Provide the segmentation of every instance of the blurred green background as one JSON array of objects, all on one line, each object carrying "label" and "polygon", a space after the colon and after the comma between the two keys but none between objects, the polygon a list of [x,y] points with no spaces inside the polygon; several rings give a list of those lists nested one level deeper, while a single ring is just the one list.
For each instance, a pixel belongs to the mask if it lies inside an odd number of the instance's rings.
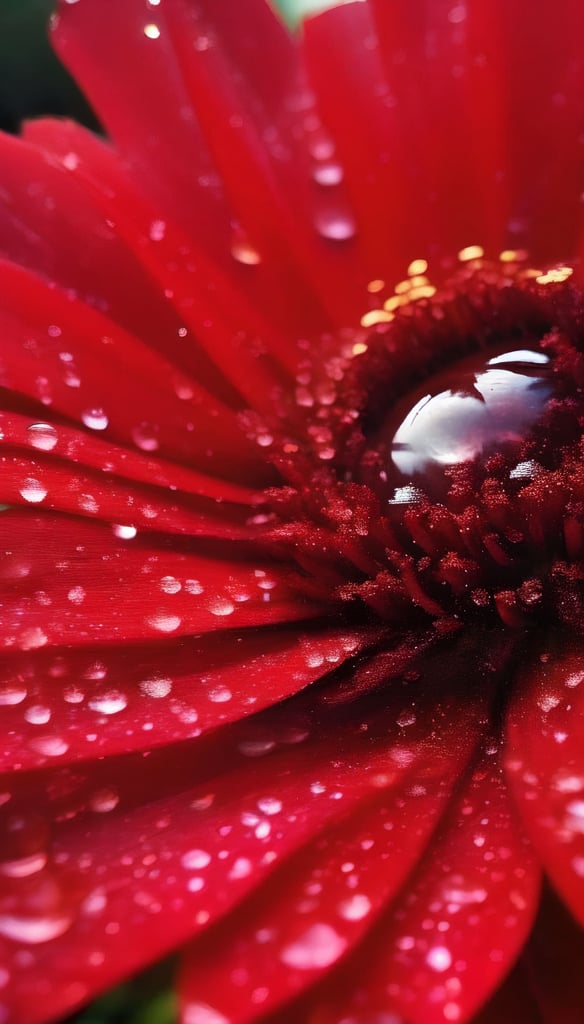
[{"label": "blurred green background", "polygon": [[[0,129],[15,133],[23,119],[44,114],[68,115],[94,128],[99,127],[93,113],[72,80],[55,58],[47,42],[47,21],[55,6],[54,0],[0,0]],[[70,1018],[65,1024],[176,1024],[176,1005],[172,989],[173,961],[168,960],[107,994],[86,1009]],[[336,0],[271,0],[291,26],[296,25],[304,14],[333,5]]]}]

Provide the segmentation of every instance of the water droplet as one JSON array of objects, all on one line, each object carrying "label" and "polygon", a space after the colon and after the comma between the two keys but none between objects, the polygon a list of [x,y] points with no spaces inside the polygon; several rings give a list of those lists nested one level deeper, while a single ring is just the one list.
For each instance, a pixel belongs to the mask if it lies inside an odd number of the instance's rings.
[{"label": "water droplet", "polygon": [[114,524],[112,528],[114,535],[120,539],[132,539],[136,537],[137,531],[135,527],[126,525]]},{"label": "water droplet", "polygon": [[71,927],[73,920],[69,915],[59,914],[35,917],[22,916],[14,914],[0,914],[0,934],[14,941],[32,945],[41,944],[52,940],[64,934]]},{"label": "water droplet", "polygon": [[186,592],[192,595],[199,595],[204,592],[204,588],[202,584],[197,580],[193,579],[186,579],[184,586]]},{"label": "water droplet", "polygon": [[146,618],[147,624],[157,631],[163,633],[171,633],[175,631],[180,627],[182,620],[180,616],[167,613],[163,611],[159,611]]},{"label": "water droplet", "polygon": [[120,799],[118,793],[112,789],[102,789],[94,793],[89,800],[89,805],[92,810],[97,813],[107,813],[113,810],[118,804]]},{"label": "water droplet", "polygon": [[151,452],[158,450],[159,446],[159,441],[156,435],[156,429],[152,424],[143,423],[132,429],[132,438],[137,447],[144,451]]},{"label": "water droplet", "polygon": [[346,949],[347,941],[330,926],[326,924],[314,924],[302,935],[295,941],[286,946],[281,952],[280,957],[287,966],[301,970],[325,968],[333,964],[342,954]]},{"label": "water droplet", "polygon": [[236,261],[247,266],[253,266],[258,265],[261,261],[260,253],[248,242],[244,240],[238,240],[233,242],[231,249],[231,254]]},{"label": "water droplet", "polygon": [[44,756],[51,757],[62,757],[69,749],[69,745],[62,737],[51,735],[33,737],[29,742],[29,746],[37,752]]},{"label": "water droplet", "polygon": [[47,864],[48,858],[45,851],[39,851],[32,854],[13,860],[0,862],[0,874],[13,878],[19,878],[28,877],[41,871]]},{"label": "water droplet", "polygon": [[0,706],[12,706],[20,704],[27,697],[27,688],[21,684],[15,683],[16,684],[5,685],[0,687]]},{"label": "water droplet", "polygon": [[276,744],[274,741],[268,740],[260,740],[256,741],[243,741],[238,745],[238,749],[244,756],[251,757],[257,757],[264,756],[275,748]]},{"label": "water droplet", "polygon": [[160,588],[164,593],[171,594],[176,594],[182,589],[182,585],[179,580],[172,576],[164,576],[160,582]]},{"label": "water droplet", "polygon": [[258,800],[257,803],[258,808],[264,813],[268,815],[275,815],[281,812],[283,806],[282,801],[274,797],[263,797]]},{"label": "water droplet", "polygon": [[31,503],[41,503],[47,495],[48,491],[46,487],[38,480],[34,478],[27,478],[23,483],[19,490],[22,497],[27,501]]},{"label": "water droplet", "polygon": [[27,429],[28,440],[31,446],[39,450],[46,451],[51,451],[56,445],[58,441],[58,437],[56,429],[51,424],[45,423],[36,423],[31,425]]},{"label": "water droplet", "polygon": [[139,686],[142,693],[149,697],[158,699],[166,697],[172,691],[172,680],[167,678],[152,678],[140,682]]},{"label": "water droplet", "polygon": [[122,711],[127,707],[128,701],[126,696],[122,693],[118,691],[110,691],[106,693],[92,697],[88,702],[88,706],[93,710],[106,715],[113,715]]},{"label": "water droplet", "polygon": [[184,868],[188,870],[200,870],[205,868],[211,863],[211,857],[208,852],[198,849],[193,849],[184,853],[181,859],[181,863]]},{"label": "water droplet", "polygon": [[102,408],[92,408],[81,413],[81,418],[84,425],[90,429],[100,431],[105,430],[109,424],[109,419]]},{"label": "water droplet", "polygon": [[316,166],[313,172],[314,180],[319,184],[326,187],[334,186],[340,183],[343,178],[343,172],[342,168],[338,163],[328,162]]},{"label": "water droplet", "polygon": [[24,629],[18,636],[18,645],[20,649],[24,651],[37,649],[46,645],[48,641],[48,637],[41,628],[37,626]]},{"label": "water droplet", "polygon": [[51,711],[49,708],[39,705],[33,705],[26,709],[24,716],[25,720],[32,724],[40,725],[48,723],[51,718]]},{"label": "water droplet", "polygon": [[252,870],[252,863],[248,858],[240,857],[235,860],[229,873],[229,878],[233,880],[240,879],[248,877]]},{"label": "water droplet", "polygon": [[231,600],[223,597],[218,597],[210,602],[208,607],[210,612],[214,615],[219,617],[228,616],[235,610],[235,606]]},{"label": "water droplet", "polygon": [[144,26],[144,34],[147,38],[155,40],[160,37],[160,29],[155,23],[150,23]]},{"label": "water droplet", "polygon": [[227,702],[232,699],[232,692],[226,687],[219,687],[208,692],[208,698],[211,702],[218,703],[222,703]]},{"label": "water droplet", "polygon": [[426,960],[429,966],[434,970],[440,973],[449,969],[452,964],[452,957],[450,951],[445,947],[441,946],[431,947],[426,957]]},{"label": "water droplet", "polygon": [[186,1003],[182,1011],[183,1024],[230,1024],[230,1021],[224,1015],[207,1004],[196,1002]]},{"label": "water droplet", "polygon": [[349,214],[336,212],[323,211],[317,215],[316,222],[316,229],[323,238],[333,241],[345,241],[351,239],[356,233],[356,225],[354,220]]},{"label": "water droplet", "polygon": [[349,921],[357,921],[361,920],[367,916],[371,909],[371,903],[368,897],[362,894],[354,894],[354,895],[340,902],[338,906],[338,910],[341,917]]}]

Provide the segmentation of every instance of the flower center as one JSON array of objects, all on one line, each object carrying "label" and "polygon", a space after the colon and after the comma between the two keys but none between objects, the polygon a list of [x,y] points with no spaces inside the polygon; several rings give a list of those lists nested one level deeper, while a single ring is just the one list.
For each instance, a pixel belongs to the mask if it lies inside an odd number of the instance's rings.
[{"label": "flower center", "polygon": [[[291,487],[282,490],[277,507],[279,522],[270,537],[285,545],[302,571],[301,585],[309,592],[353,610],[357,601],[400,632],[426,623],[440,634],[478,621],[522,629],[531,624],[560,621],[571,630],[582,631],[584,620],[584,293],[570,278],[570,267],[545,272],[483,263],[460,271],[440,290],[426,287],[407,304],[399,293],[361,323],[371,332],[352,339],[337,402],[318,403],[318,391],[309,407],[306,448],[290,471]],[[337,375],[338,365],[332,361],[325,366]],[[304,454],[312,449],[313,471]]]}]

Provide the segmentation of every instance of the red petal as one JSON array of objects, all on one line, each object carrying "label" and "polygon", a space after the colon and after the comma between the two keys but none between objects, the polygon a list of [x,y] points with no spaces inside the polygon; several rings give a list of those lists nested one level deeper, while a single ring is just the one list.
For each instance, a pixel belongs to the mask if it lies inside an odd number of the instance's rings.
[{"label": "red petal", "polygon": [[581,646],[565,646],[561,649],[553,648],[524,671],[508,716],[506,765],[513,793],[528,832],[551,880],[576,917],[584,923],[584,677]]},{"label": "red petal", "polygon": [[164,336],[174,345],[181,322],[172,313],[163,297],[155,290],[104,216],[87,194],[82,181],[77,179],[62,165],[57,165],[37,148],[11,136],[0,134],[0,178],[3,200],[0,206],[0,251],[9,258],[42,274],[47,278],[75,291],[85,300],[107,312],[114,319],[139,336],[159,345]]},{"label": "red petal", "polygon": [[359,652],[378,637],[363,631],[338,630],[304,631],[295,630],[246,631],[226,643],[224,637],[215,634],[163,644],[72,649],[5,656],[0,667],[0,701],[3,729],[0,771],[21,770],[46,765],[52,751],[58,752],[59,764],[151,748],[199,736],[219,726],[242,719],[297,692]]},{"label": "red petal", "polygon": [[[111,0],[74,9],[63,5],[55,37],[59,53],[88,91],[105,124],[139,179],[164,215],[186,225],[193,236],[204,241],[207,251],[263,307],[289,328],[311,320],[324,324],[316,299],[301,278],[308,267],[316,290],[326,285],[332,303],[334,279],[319,255],[312,226],[304,215],[310,183],[298,137],[306,111],[300,109],[302,95],[296,50],[263,0],[245,0],[236,19],[224,4],[186,5],[176,0],[147,15],[138,0],[125,3],[123,11]],[[278,71],[268,90],[269,73],[277,63]],[[244,225],[240,237],[233,232],[233,222]],[[116,33],[107,30],[115,9]],[[132,76],[127,75],[129,54],[134,68]],[[341,299],[337,285],[336,315]]]},{"label": "red petal", "polygon": [[[462,744],[459,728],[453,738],[448,725],[461,722],[458,702],[444,697],[436,703],[428,692],[428,716],[412,744],[395,721],[395,709],[386,713],[376,703],[317,711],[313,694],[219,732],[217,737],[155,751],[149,756],[110,757],[69,771],[58,768],[12,780],[6,805],[0,895],[0,934],[3,938],[2,961],[11,974],[2,996],[18,1024],[33,1024],[59,1014],[185,940],[251,892],[284,859],[367,798],[379,796],[379,787],[393,784],[392,773],[403,771],[420,756],[423,764],[443,721],[449,750]],[[282,801],[285,829],[271,823],[262,803],[270,796]],[[30,971],[30,951],[34,952],[35,971]]]},{"label": "red petal", "polygon": [[452,806],[433,846],[393,911],[369,938],[347,972],[352,981],[331,980],[314,1020],[337,1023],[345,1012],[392,1013],[412,1024],[442,1024],[446,1021],[468,1021],[508,970],[523,945],[535,915],[539,891],[539,870],[516,820],[496,758],[492,754],[479,763]]},{"label": "red petal", "polygon": [[[419,748],[414,730],[408,730],[417,756],[406,766],[395,765],[382,779],[383,792],[366,801],[340,823],[302,849],[262,890],[209,936],[192,945],[182,969],[182,997],[185,1019],[193,1015],[195,1007],[209,1005],[233,1024],[248,1024],[264,1013],[271,1012],[310,985],[359,942],[404,881],[424,847],[476,739],[476,722],[465,724],[464,745],[456,744],[448,754],[437,735],[426,748]],[[266,799],[268,813],[279,813],[279,802]]]},{"label": "red petal", "polygon": [[[442,254],[451,258],[460,247],[480,242],[494,255],[502,248],[528,245],[536,258],[563,258],[574,251],[578,235],[582,163],[580,138],[584,121],[584,14],[579,0],[571,0],[558,12],[549,5],[527,5],[524,0],[479,0],[472,4],[452,4],[451,0],[433,0],[413,5],[406,0],[374,0],[340,7],[306,23],[307,57],[319,104],[337,142],[359,226],[375,277],[400,273],[411,258]],[[354,56],[366,52],[367,60]]]},{"label": "red petal", "polygon": [[186,553],[162,545],[157,547],[145,538],[135,545],[116,538],[110,529],[93,522],[48,516],[39,519],[28,513],[5,512],[0,515],[0,547],[7,553],[2,563],[2,634],[0,644],[6,649],[33,650],[46,645],[112,643],[140,640],[151,642],[167,637],[308,619],[324,612],[294,593],[283,570],[259,562],[249,565]]},{"label": "red petal", "polygon": [[244,460],[243,471],[254,476],[253,451],[237,423],[233,412],[192,380],[176,361],[176,365],[99,313],[62,292],[48,288],[40,279],[10,264],[0,263],[1,324],[5,342],[0,360],[1,384],[93,429],[103,430],[130,446],[155,445],[162,455],[195,464],[212,465],[215,474],[235,475],[240,457]]}]

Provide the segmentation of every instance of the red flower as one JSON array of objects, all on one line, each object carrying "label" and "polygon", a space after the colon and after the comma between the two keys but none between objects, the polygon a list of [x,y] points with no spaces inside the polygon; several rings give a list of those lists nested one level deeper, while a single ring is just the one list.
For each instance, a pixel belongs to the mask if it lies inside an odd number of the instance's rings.
[{"label": "red flower", "polygon": [[67,122],[43,120],[0,142],[1,530],[2,663],[0,917],[1,1024],[33,1024],[56,1019],[132,972],[182,945],[179,990],[184,1024],[305,1021],[311,1024],[577,1023],[584,1012],[580,967],[584,910],[584,802],[582,612],[584,489],[582,452],[584,299],[578,269],[584,105],[584,10],[580,0],[374,1],[343,6],[309,22],[300,46],[288,38],[261,0],[66,0],[53,21],[57,49],[88,92],[112,143]]}]

